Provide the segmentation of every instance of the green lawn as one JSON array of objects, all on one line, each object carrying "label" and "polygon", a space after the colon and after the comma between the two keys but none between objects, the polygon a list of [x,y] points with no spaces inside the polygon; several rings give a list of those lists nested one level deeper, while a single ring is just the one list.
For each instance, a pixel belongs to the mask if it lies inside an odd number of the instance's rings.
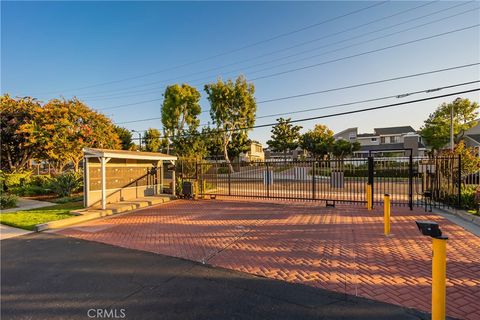
[{"label": "green lawn", "polygon": [[72,210],[79,209],[83,207],[82,201],[76,201],[78,202],[73,202],[29,210],[5,213],[0,214],[0,223],[11,226],[28,230],[34,230],[35,225],[51,221],[59,220],[74,216],[68,213]]}]

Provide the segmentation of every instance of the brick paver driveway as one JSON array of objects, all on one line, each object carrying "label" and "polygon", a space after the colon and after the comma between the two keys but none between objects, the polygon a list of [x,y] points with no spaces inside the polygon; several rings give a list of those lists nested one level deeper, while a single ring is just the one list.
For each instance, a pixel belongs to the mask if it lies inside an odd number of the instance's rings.
[{"label": "brick paver driveway", "polygon": [[406,208],[392,207],[392,237],[383,236],[383,214],[382,207],[370,212],[359,206],[338,206],[334,208],[326,208],[317,203],[287,202],[272,202],[249,200],[226,200],[185,201],[181,200],[119,216],[113,217],[58,231],[64,235],[204,262],[216,266],[242,271],[261,276],[299,283],[396,304],[426,311],[430,311],[431,259],[431,239],[420,235],[413,220],[426,219],[437,221],[448,236],[447,293],[447,315],[455,317],[480,320],[480,238],[443,218],[417,209],[412,212]]}]

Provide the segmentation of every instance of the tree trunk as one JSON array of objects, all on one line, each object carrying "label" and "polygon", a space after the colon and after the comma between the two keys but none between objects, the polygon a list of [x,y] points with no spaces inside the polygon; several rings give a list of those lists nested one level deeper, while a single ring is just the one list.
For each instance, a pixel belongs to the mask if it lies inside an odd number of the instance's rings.
[{"label": "tree trunk", "polygon": [[228,154],[227,144],[224,144],[224,157],[228,165],[230,173],[233,173],[234,171],[233,167],[230,161]]},{"label": "tree trunk", "polygon": [[79,172],[79,164],[80,160],[76,161],[78,160],[74,160],[73,162],[74,168],[74,172],[77,173]]}]

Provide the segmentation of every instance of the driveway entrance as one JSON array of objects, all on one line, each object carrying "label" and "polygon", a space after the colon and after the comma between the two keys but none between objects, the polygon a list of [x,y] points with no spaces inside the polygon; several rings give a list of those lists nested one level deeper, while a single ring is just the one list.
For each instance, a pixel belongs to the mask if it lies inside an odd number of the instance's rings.
[{"label": "driveway entrance", "polygon": [[194,201],[180,200],[124,215],[113,217],[58,231],[64,235],[134,249],[174,256],[274,279],[303,284],[356,296],[364,297],[425,311],[430,311],[431,265],[431,240],[421,235],[416,228],[414,220],[432,220],[438,222],[448,237],[447,290],[447,312],[449,316],[467,319],[478,319],[480,295],[480,238],[439,216],[426,213],[419,209],[411,211],[406,207],[394,207],[392,211],[392,237],[383,236],[383,214],[380,207],[371,212],[359,206],[338,206],[334,208],[319,207],[317,203],[241,200],[226,200]]}]

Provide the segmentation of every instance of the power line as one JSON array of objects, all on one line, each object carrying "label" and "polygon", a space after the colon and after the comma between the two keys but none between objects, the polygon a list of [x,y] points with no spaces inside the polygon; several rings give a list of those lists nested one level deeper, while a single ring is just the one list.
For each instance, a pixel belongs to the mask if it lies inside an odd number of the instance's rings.
[{"label": "power line", "polygon": [[[108,93],[112,91],[111,95],[107,94],[82,97],[83,99],[92,100],[96,100],[117,99],[127,97],[131,97],[143,94],[149,94],[158,93],[159,87],[136,90],[129,90],[135,88],[146,87],[153,85],[160,84],[164,85],[171,81],[179,80],[192,75],[204,73],[224,68],[228,66],[242,63],[280,52],[299,46],[348,31],[372,23],[372,22],[360,25],[355,28],[349,28],[339,32],[334,33],[296,45],[244,60],[209,69],[172,78],[124,88],[97,92],[95,93]],[[472,2],[455,4],[454,6],[431,13],[389,26],[361,34],[353,37],[317,47],[274,59],[270,59],[269,61],[231,70],[225,73],[231,73],[240,72],[277,61],[282,60],[320,49],[332,46],[341,43],[353,40],[382,31],[429,16],[467,4]],[[254,73],[278,67],[287,64],[289,64],[338,51],[355,46],[362,45],[366,43],[418,28],[477,10],[478,7],[445,17],[412,27],[398,31],[382,36],[337,49],[325,52],[321,54],[282,64],[273,66],[268,68],[252,72]],[[207,77],[198,78],[192,81],[210,80],[212,76],[205,76]],[[112,92],[123,90],[128,90],[130,91],[116,93]],[[381,18],[373,21],[383,20],[385,18]],[[389,17],[397,15],[398,13],[387,17]]]},{"label": "power line", "polygon": [[[476,80],[472,81],[456,84],[440,87],[427,89],[406,93],[393,95],[376,98],[345,103],[306,109],[289,112],[272,114],[260,116],[256,119],[285,115],[289,115],[312,111],[315,111],[325,109],[337,108],[337,107],[353,105],[363,103],[389,99],[394,98],[400,98],[417,94],[422,93],[428,93],[445,89],[461,86],[467,85],[480,82],[480,80]],[[157,120],[161,119],[161,117],[152,118],[115,123],[118,124],[123,124],[146,121]],[[205,124],[201,125],[205,127]]]},{"label": "power line", "polygon": [[[336,32],[325,35],[321,37],[310,40],[278,50],[273,51],[253,57],[234,62],[205,70],[169,79],[165,79],[129,87],[110,90],[98,91],[91,94],[98,94],[119,91],[143,87],[184,78],[184,77],[208,72],[224,68],[230,66],[254,60],[277,53],[285,51],[327,38],[345,33],[368,25],[400,15],[432,4],[439,1],[437,0],[425,3],[418,6],[401,11],[397,13],[393,14],[361,24]],[[359,35],[355,37],[353,39],[365,36],[366,35],[375,33],[382,31],[429,16],[437,14],[441,12],[453,9],[474,2],[472,1],[462,3],[446,8],[396,24]],[[138,90],[130,92],[139,92],[147,90],[151,90],[154,88],[149,88],[147,89]],[[341,41],[342,42],[352,39],[352,38]],[[87,99],[91,97],[83,97]]]},{"label": "power line", "polygon": [[428,93],[456,87],[468,85],[480,82],[480,80],[471,81],[457,84],[456,84],[435,88],[430,89],[411,92],[398,95],[385,96],[377,98],[375,98],[359,101],[347,103],[337,104],[323,107],[319,107],[299,110],[298,111],[279,113],[260,116],[256,117],[258,119],[263,118],[267,118],[277,116],[289,115],[320,110],[335,108],[339,107],[352,105],[362,103],[372,102],[394,98],[402,98],[422,93]]},{"label": "power line", "polygon": [[[331,92],[366,86],[399,80],[411,78],[426,75],[432,74],[475,66],[480,65],[480,62],[474,63],[452,67],[434,70],[413,74],[373,81],[355,84],[352,85],[333,88],[317,91],[282,97],[278,98],[268,99],[257,102],[257,104],[269,103],[270,102],[285,100],[314,95]],[[121,108],[139,104],[142,103],[163,100],[163,97],[162,98],[149,100],[142,102],[132,103],[100,109],[98,110],[107,110]],[[139,120],[135,120],[129,123],[160,119],[158,118]],[[209,110],[206,110],[201,113],[209,112]]]},{"label": "power line", "polygon": [[474,63],[452,67],[434,70],[432,71],[418,73],[409,75],[401,76],[385,79],[374,81],[357,84],[335,88],[317,91],[294,95],[277,98],[265,100],[256,103],[267,103],[271,102],[291,99],[313,95],[325,93],[342,90],[356,88],[370,85],[377,84],[410,78],[420,76],[448,71],[465,68],[476,66],[480,65],[480,62]]},{"label": "power line", "polygon": [[[396,103],[377,106],[349,111],[341,112],[325,115],[306,118],[298,119],[291,120],[290,123],[295,123],[315,120],[340,116],[378,110],[400,106],[405,105],[447,97],[457,95],[480,91],[480,88],[473,89],[462,91],[441,95],[419,99]],[[258,128],[271,127],[278,123],[267,123],[269,124],[256,125],[254,126],[238,128],[226,130],[217,130],[217,133],[235,131],[250,130]],[[203,133],[198,133],[194,134],[185,134],[179,137],[185,137],[203,135],[208,135]],[[164,136],[161,138],[171,138],[171,136]]]},{"label": "power line", "polygon": [[[403,46],[444,36],[451,34],[468,30],[480,26],[480,24],[476,24],[469,26],[452,30],[445,32],[404,42],[399,43],[392,45],[363,52],[352,55],[342,57],[304,66],[286,70],[253,78],[249,79],[251,81],[259,80],[273,77],[289,73],[295,72],[312,68],[328,64],[346,60],[361,56],[367,55]],[[256,73],[274,68],[282,65],[277,65],[277,66],[265,68],[254,72]],[[138,96],[135,94],[133,95],[122,96],[124,97]],[[105,99],[109,99],[108,97],[106,98],[98,98],[95,100]],[[289,64],[294,63],[300,61],[300,60],[288,63]],[[121,97],[112,97],[115,99]]]},{"label": "power line", "polygon": [[477,24],[466,27],[460,28],[426,37],[419,38],[417,39],[388,46],[356,54],[348,56],[330,60],[318,63],[297,68],[287,70],[275,73],[254,78],[250,79],[250,81],[258,80],[272,77],[311,68],[326,64],[345,60],[360,56],[387,50],[390,49],[410,44],[435,38],[459,32],[467,30],[478,27],[480,24]]},{"label": "power line", "polygon": [[[387,1],[377,2],[371,5],[322,21],[287,32],[282,33],[272,37],[262,40],[246,45],[230,50],[226,51],[204,58],[192,61],[160,70],[126,78],[99,83],[92,85],[76,88],[68,90],[63,90],[66,91],[81,90],[99,86],[107,85],[145,77],[156,74],[168,71],[203,62],[249,48],[257,46],[261,44],[270,42],[277,39],[284,37],[310,29],[336,20],[356,14],[361,12],[384,4],[390,1],[388,0]],[[49,93],[58,93],[56,91]]]}]

